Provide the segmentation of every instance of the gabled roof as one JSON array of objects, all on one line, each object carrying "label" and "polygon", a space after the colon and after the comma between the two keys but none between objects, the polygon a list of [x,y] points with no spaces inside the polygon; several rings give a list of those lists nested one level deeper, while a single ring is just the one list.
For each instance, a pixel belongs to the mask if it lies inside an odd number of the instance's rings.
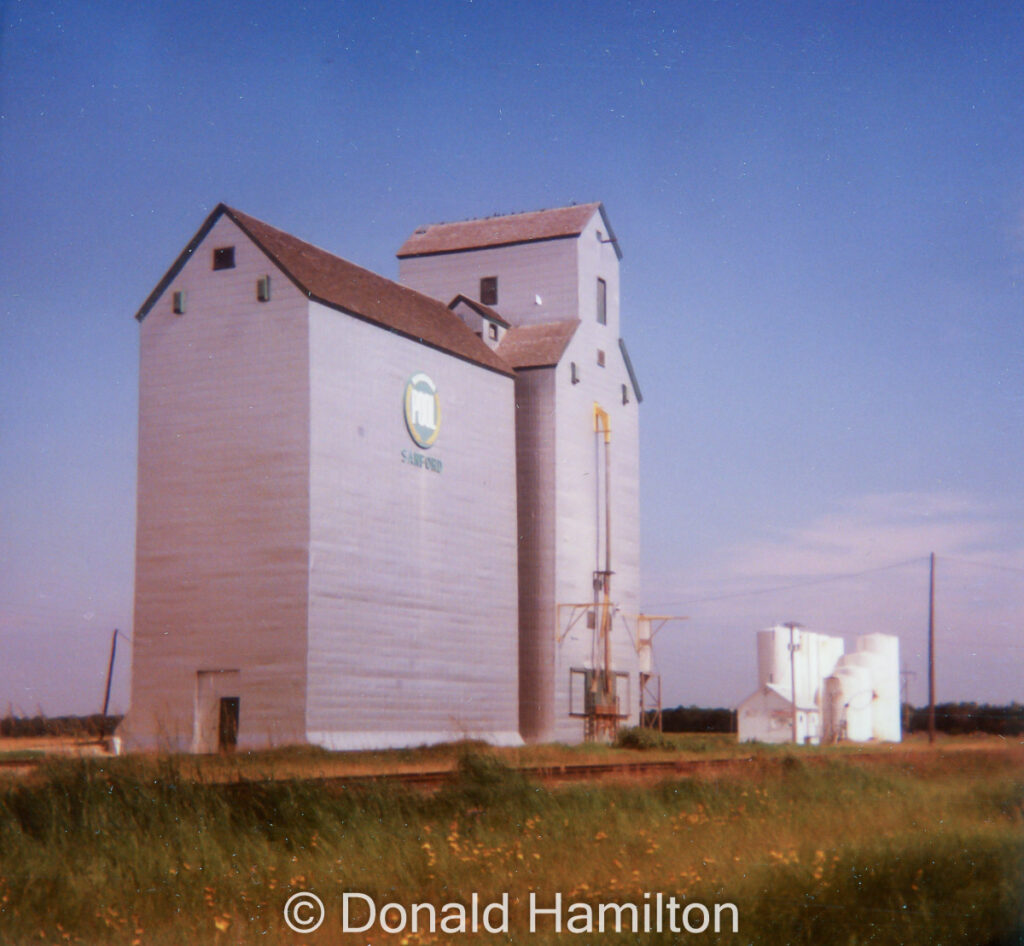
[{"label": "gabled roof", "polygon": [[483,318],[492,321],[505,328],[509,328],[510,324],[494,309],[482,303],[472,299],[462,294],[457,294],[448,305],[449,310],[455,310],[459,304],[465,304]]},{"label": "gabled roof", "polygon": [[580,324],[580,319],[514,326],[508,330],[497,349],[500,356],[514,369],[549,367],[557,365]]},{"label": "gabled roof", "polygon": [[622,254],[601,203],[596,202],[559,208],[450,223],[431,224],[417,228],[397,252],[398,259],[404,258],[502,246],[578,236],[596,212],[601,214],[606,240],[612,243],[619,258]]},{"label": "gabled roof", "polygon": [[220,217],[226,215],[246,234],[309,299],[372,323],[403,336],[504,374],[511,374],[509,366],[498,356],[464,323],[441,302],[373,273],[223,204],[219,204],[205,222],[137,313],[136,318],[141,321],[178,274]]}]

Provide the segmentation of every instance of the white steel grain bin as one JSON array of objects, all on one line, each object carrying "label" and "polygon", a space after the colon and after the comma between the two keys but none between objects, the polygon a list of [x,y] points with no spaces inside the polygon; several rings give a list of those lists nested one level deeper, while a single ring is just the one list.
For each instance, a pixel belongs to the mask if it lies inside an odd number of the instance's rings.
[{"label": "white steel grain bin", "polygon": [[857,652],[869,653],[875,658],[872,663],[872,680],[875,696],[872,712],[872,727],[874,739],[899,743],[901,737],[899,658],[899,642],[896,636],[874,633],[857,638]]},{"label": "white steel grain bin", "polygon": [[870,670],[866,667],[848,663],[849,655],[839,664],[826,688],[829,695],[829,706],[827,714],[837,738],[841,740],[859,742],[869,741],[872,735],[871,717],[873,694]]}]

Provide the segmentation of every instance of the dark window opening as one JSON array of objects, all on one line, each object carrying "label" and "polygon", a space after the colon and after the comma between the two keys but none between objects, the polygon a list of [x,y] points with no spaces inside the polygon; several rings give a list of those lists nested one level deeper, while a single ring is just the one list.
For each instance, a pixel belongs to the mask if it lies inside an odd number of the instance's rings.
[{"label": "dark window opening", "polygon": [[488,323],[488,337],[492,340],[498,340],[498,327],[496,323],[490,322],[492,323]]},{"label": "dark window opening", "polygon": [[266,302],[270,301],[271,295],[271,280],[269,275],[265,275],[257,280],[257,300],[260,302]]},{"label": "dark window opening", "polygon": [[240,697],[222,697],[219,702],[218,749],[223,752],[232,752],[236,748],[238,740],[240,708]]},{"label": "dark window opening", "polygon": [[235,267],[235,246],[216,248],[213,251],[213,269],[216,270],[230,269]]},{"label": "dark window opening", "polygon": [[629,391],[629,386],[626,384],[622,384],[621,388],[622,392],[622,401],[623,405],[628,404],[630,400]]},{"label": "dark window opening", "polygon": [[498,277],[494,276],[480,278],[480,299],[481,303],[491,306],[497,305],[498,301]]},{"label": "dark window opening", "polygon": [[597,352],[597,364],[601,367],[605,367],[605,352],[599,349]]},{"label": "dark window opening", "polygon": [[597,322],[600,324],[607,324],[607,286],[605,280],[597,278]]},{"label": "dark window opening", "polygon": [[571,381],[573,385],[579,383],[580,379],[577,363],[572,361],[570,366],[571,372]]},{"label": "dark window opening", "polygon": [[174,314],[183,315],[186,311],[186,293],[183,291],[174,291],[172,299],[172,310]]}]

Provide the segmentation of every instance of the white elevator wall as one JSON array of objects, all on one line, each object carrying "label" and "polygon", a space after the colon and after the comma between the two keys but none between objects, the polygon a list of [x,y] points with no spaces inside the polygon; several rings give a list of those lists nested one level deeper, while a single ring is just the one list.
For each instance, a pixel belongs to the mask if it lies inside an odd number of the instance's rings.
[{"label": "white elevator wall", "polygon": [[[475,737],[502,744],[518,744],[518,664],[514,410],[512,379],[314,304],[311,308],[311,539],[308,704],[308,739],[334,749],[413,745]],[[441,407],[441,433],[429,450],[412,442],[403,421],[402,402],[406,381],[417,372],[427,373],[436,385]],[[443,464],[440,473],[402,461],[415,453]]]}]

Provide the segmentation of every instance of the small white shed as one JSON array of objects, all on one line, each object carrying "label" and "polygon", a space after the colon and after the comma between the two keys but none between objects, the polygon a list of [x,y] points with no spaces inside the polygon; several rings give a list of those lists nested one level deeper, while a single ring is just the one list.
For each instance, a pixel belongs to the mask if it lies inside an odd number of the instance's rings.
[{"label": "small white shed", "polygon": [[[738,705],[738,736],[740,742],[755,741],[767,743],[782,743],[793,742],[793,704],[788,694],[775,684],[765,684]],[[810,705],[798,705],[796,711],[796,743],[818,743],[821,737],[821,713],[817,706]]]}]

